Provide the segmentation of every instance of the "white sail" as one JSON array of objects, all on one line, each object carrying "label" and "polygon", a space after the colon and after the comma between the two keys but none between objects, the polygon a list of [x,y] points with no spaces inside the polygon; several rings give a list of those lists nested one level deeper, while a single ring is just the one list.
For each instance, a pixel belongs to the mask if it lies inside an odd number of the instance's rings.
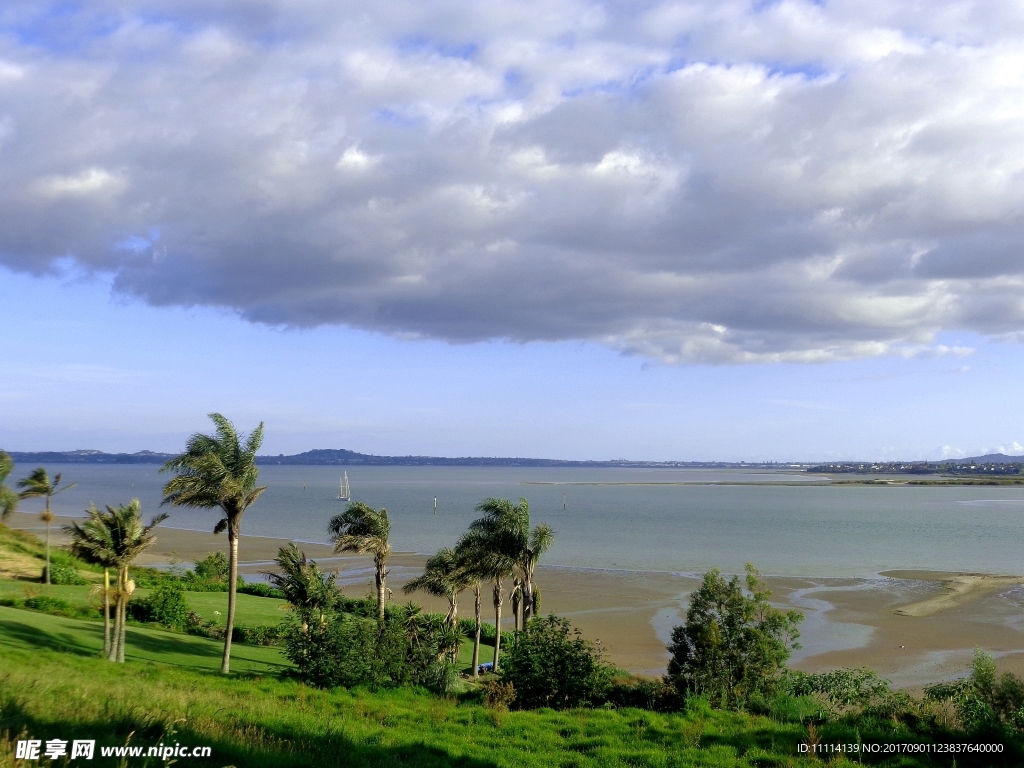
[{"label": "white sail", "polygon": [[348,501],[351,497],[350,486],[346,471],[340,482],[340,486],[338,500]]}]

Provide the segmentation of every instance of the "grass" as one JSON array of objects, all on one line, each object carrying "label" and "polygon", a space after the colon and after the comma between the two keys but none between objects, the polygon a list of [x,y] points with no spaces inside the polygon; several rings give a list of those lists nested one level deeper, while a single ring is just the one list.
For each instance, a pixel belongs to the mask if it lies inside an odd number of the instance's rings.
[{"label": "grass", "polygon": [[[206,766],[462,766],[466,768],[552,766],[797,766],[814,764],[795,755],[805,729],[739,714],[706,711],[688,714],[662,715],[634,710],[503,712],[486,709],[475,701],[438,698],[422,691],[311,690],[299,683],[253,672],[225,677],[208,670],[157,662],[137,650],[142,630],[128,631],[129,663],[118,666],[87,656],[93,637],[70,625],[82,622],[0,608],[0,728],[11,738],[95,738],[99,745],[133,744],[152,745],[162,742],[212,746],[214,758],[195,762]],[[181,640],[177,637],[154,631],[149,636],[156,642]],[[0,752],[0,766],[14,766],[11,759]],[[188,657],[183,648],[169,655]]]},{"label": "grass", "polygon": [[[743,713],[718,711],[699,705],[684,713],[662,714],[633,709],[508,712],[485,708],[474,691],[457,698],[442,698],[417,689],[320,691],[279,676],[276,650],[235,645],[231,677],[218,674],[220,643],[146,628],[129,628],[126,665],[114,665],[97,658],[101,638],[97,624],[0,607],[0,768],[13,768],[12,749],[16,738],[96,739],[98,746],[176,744],[213,747],[213,759],[178,759],[177,765],[275,767],[282,766],[383,766],[487,768],[599,768],[621,766],[656,768],[807,768],[824,765],[849,768],[856,764],[840,758],[824,762],[799,755],[797,746],[809,736],[806,726]],[[884,723],[858,733],[848,724],[819,725],[822,742],[905,742],[917,739]],[[874,756],[864,764],[904,768],[951,765],[952,760],[935,757]],[[997,760],[960,755],[957,766],[1016,765],[1015,757]],[[98,755],[92,765],[163,765],[160,761],[104,759]]]},{"label": "grass", "polygon": [[[0,648],[5,656],[10,652],[36,650],[42,648],[59,653],[87,657],[98,657],[102,648],[102,623],[67,618],[0,606]],[[215,670],[219,670],[223,644],[219,641],[128,624],[126,632],[126,658],[134,661]],[[278,648],[233,643],[232,666],[236,670],[264,674],[280,672],[289,665]]]}]

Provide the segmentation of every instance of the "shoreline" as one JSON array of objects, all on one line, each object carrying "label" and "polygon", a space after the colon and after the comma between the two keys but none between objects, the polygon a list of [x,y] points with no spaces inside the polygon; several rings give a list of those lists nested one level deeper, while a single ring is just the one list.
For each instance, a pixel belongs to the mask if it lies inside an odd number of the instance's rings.
[{"label": "shoreline", "polygon": [[[979,647],[995,655],[999,668],[1024,674],[1024,576],[915,570],[887,570],[868,576],[821,576],[764,575],[778,607],[802,611],[801,639],[804,649],[795,652],[789,666],[809,672],[845,667],[869,666],[898,687],[915,688],[967,674],[974,649]],[[666,646],[672,627],[684,622],[690,592],[700,585],[701,573],[678,571],[649,571],[541,563],[536,570],[543,614],[552,612],[569,619],[590,640],[600,640],[611,664],[638,674],[661,676],[669,658]],[[138,565],[167,567],[174,563],[189,564],[227,546],[227,536],[189,529],[160,527],[153,547],[139,558]],[[351,597],[372,593],[372,558],[335,554],[330,544],[294,541],[311,558],[340,573],[339,582]],[[427,555],[398,551],[389,558],[391,599],[402,602],[411,598],[433,612],[446,610],[445,601],[420,593],[404,596],[402,586],[421,572]],[[289,539],[241,535],[239,573],[252,577],[267,571],[279,549]],[[15,513],[8,525],[42,534],[37,515],[31,513]],[[67,541],[59,526],[78,518],[60,517],[50,531],[55,546]],[[472,616],[472,592],[460,596],[460,616]],[[482,619],[493,623],[493,609],[486,595]],[[505,599],[503,629],[512,628]]]}]

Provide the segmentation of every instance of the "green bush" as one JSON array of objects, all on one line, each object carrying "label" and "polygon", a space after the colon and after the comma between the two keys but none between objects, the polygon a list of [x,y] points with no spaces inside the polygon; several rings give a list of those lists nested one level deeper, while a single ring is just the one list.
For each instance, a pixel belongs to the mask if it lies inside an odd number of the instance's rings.
[{"label": "green bush", "polygon": [[154,622],[175,629],[185,629],[188,623],[190,611],[184,596],[184,591],[178,581],[168,581],[161,583],[148,597],[129,603],[128,607],[132,618],[139,621]]},{"label": "green bush", "polygon": [[549,707],[558,709],[588,705],[603,699],[610,681],[611,669],[603,663],[601,651],[593,644],[583,639],[580,632],[572,628],[568,620],[552,616],[530,620],[502,659],[499,668],[501,681],[514,685],[518,706],[525,708]]},{"label": "green bush", "polygon": [[810,674],[797,671],[787,671],[780,681],[780,691],[796,697],[819,695],[826,696],[837,705],[865,707],[885,699],[891,692],[889,681],[882,678],[875,672],[867,668],[839,668],[828,672]]},{"label": "green bush", "polygon": [[253,645],[268,646],[276,645],[282,638],[282,630],[280,625],[260,625],[256,626],[242,627],[237,626],[233,628],[232,641],[247,643]]},{"label": "green bush", "polygon": [[259,597],[273,598],[282,600],[286,599],[285,593],[281,590],[261,582],[245,583],[238,586],[237,591],[241,593],[247,594]]},{"label": "green bush", "polygon": [[925,688],[925,699],[932,701],[952,701],[964,729],[970,731],[980,731],[1002,726],[1024,731],[1024,681],[1009,671],[997,678],[995,663],[992,657],[979,649],[975,651],[971,674],[967,677],[948,683],[942,683]]},{"label": "green bush", "polygon": [[392,687],[407,684],[446,688],[451,674],[438,668],[446,656],[446,634],[439,617],[414,611],[398,605],[381,622],[343,613],[314,614],[300,611],[294,613],[285,621],[284,640],[285,655],[296,665],[296,675],[308,684],[323,688],[364,685],[375,688]]},{"label": "green bush", "polygon": [[[89,583],[86,579],[82,578],[74,566],[66,563],[51,561],[50,568],[50,583],[56,585],[85,585]],[[43,577],[45,581],[45,567]]]},{"label": "green bush", "polygon": [[62,599],[44,595],[37,595],[25,599],[23,604],[25,608],[49,614],[73,618],[94,618],[98,612],[88,607],[78,607]]},{"label": "green bush", "polygon": [[229,577],[229,564],[228,559],[223,551],[210,552],[205,558],[195,564],[193,571],[197,580],[201,581],[218,582],[228,583]]},{"label": "green bush", "polygon": [[713,705],[725,708],[736,708],[755,698],[762,701],[772,696],[791,649],[800,647],[795,641],[798,636],[797,625],[804,617],[796,611],[783,612],[767,602],[771,593],[765,588],[756,569],[747,563],[745,593],[737,576],[727,581],[716,568],[705,575],[702,585],[692,594],[685,625],[674,627],[668,649],[672,655],[667,678],[683,696],[705,695]]},{"label": "green bush", "polygon": [[685,703],[674,686],[662,680],[634,679],[632,680],[613,680],[607,690],[605,697],[606,702],[618,708],[630,707],[660,712],[678,711]]}]

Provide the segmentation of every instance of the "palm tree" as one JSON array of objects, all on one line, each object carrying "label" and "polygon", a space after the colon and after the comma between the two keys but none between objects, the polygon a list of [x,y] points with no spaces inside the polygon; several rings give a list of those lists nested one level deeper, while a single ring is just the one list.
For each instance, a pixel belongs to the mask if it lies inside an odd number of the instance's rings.
[{"label": "palm tree", "polygon": [[455,552],[461,570],[474,590],[475,628],[472,661],[472,676],[477,679],[479,672],[482,616],[482,583],[488,576],[485,562],[486,557],[478,537],[467,533],[456,545]]},{"label": "palm tree", "polygon": [[315,562],[307,559],[293,542],[286,547],[281,547],[275,561],[281,569],[281,573],[267,573],[268,580],[272,586],[283,591],[287,600],[302,616],[304,632],[308,625],[306,617],[315,612],[322,623],[326,613],[336,605],[339,595],[336,585],[337,574],[324,574]]},{"label": "palm tree", "polygon": [[334,552],[352,552],[358,554],[370,554],[374,556],[376,586],[378,601],[378,618],[383,621],[384,616],[386,585],[386,578],[389,572],[386,568],[386,560],[391,551],[389,540],[390,523],[386,509],[376,510],[362,502],[351,502],[345,511],[331,518],[328,525],[328,531],[334,544]]},{"label": "palm tree", "polygon": [[449,604],[449,609],[445,619],[446,626],[456,626],[458,619],[458,595],[472,583],[471,574],[464,569],[456,552],[449,548],[444,548],[427,560],[423,574],[405,585],[402,589],[407,595],[419,590],[435,596],[446,598]]},{"label": "palm tree", "polygon": [[475,509],[485,514],[471,524],[466,538],[466,548],[476,554],[476,570],[481,576],[492,579],[492,598],[495,611],[495,628],[496,632],[493,671],[498,672],[501,640],[501,616],[504,597],[504,579],[513,575],[520,559],[523,540],[522,529],[528,526],[528,505],[525,499],[520,499],[519,504],[513,504],[510,500],[493,498],[484,499]]},{"label": "palm tree", "polygon": [[138,499],[132,499],[130,503],[116,508],[107,506],[108,524],[111,530],[111,536],[118,575],[118,582],[115,594],[117,605],[114,634],[110,660],[124,663],[125,657],[126,611],[128,602],[136,584],[130,578],[129,570],[135,559],[155,542],[154,528],[169,516],[165,513],[155,516],[148,526],[143,526],[141,504]]},{"label": "palm tree", "polygon": [[18,486],[24,489],[19,495],[21,499],[40,497],[45,497],[45,508],[39,517],[46,525],[46,563],[44,573],[44,584],[51,584],[50,569],[50,528],[55,517],[51,509],[51,497],[73,487],[78,483],[71,483],[59,488],[63,474],[57,474],[52,483],[44,467],[39,467],[27,477],[18,482]]},{"label": "palm tree", "polygon": [[103,657],[108,658],[111,650],[111,627],[110,604],[113,593],[110,586],[110,569],[117,567],[117,556],[114,550],[113,527],[109,525],[107,517],[97,509],[93,504],[86,511],[89,519],[80,526],[76,521],[62,529],[71,537],[70,550],[75,556],[102,567],[104,574],[104,583],[102,592],[104,623],[104,638]]},{"label": "palm tree", "polygon": [[[522,577],[522,626],[535,614],[536,605],[534,573],[541,555],[550,548],[554,540],[554,532],[548,524],[542,522],[530,531],[529,538],[521,552],[519,565]],[[527,526],[529,521],[527,510]]]},{"label": "palm tree", "polygon": [[13,469],[14,463],[8,454],[4,451],[0,450],[0,521],[4,521],[16,510],[20,498],[17,493],[5,485],[5,481]]},{"label": "palm tree", "polygon": [[238,541],[242,516],[265,490],[267,486],[257,486],[258,472],[255,459],[263,438],[263,422],[246,437],[238,433],[232,423],[219,413],[210,413],[215,426],[215,435],[193,434],[188,440],[185,452],[165,463],[160,471],[173,471],[177,475],[164,486],[162,504],[220,510],[223,516],[214,527],[214,533],[228,532],[229,558],[228,611],[221,672],[229,673],[232,636],[235,616],[238,561]]}]

